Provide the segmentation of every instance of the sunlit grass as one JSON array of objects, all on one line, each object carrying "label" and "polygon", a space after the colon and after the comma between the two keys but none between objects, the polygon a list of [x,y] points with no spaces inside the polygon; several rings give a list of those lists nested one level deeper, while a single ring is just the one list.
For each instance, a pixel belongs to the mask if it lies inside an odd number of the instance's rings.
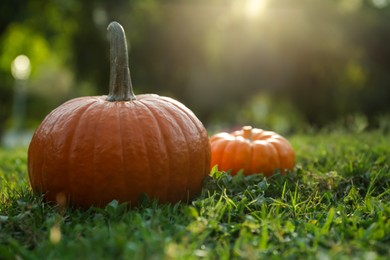
[{"label": "sunlit grass", "polygon": [[214,169],[206,181],[201,196],[189,204],[159,205],[154,201],[145,200],[139,208],[129,210],[126,204],[118,204],[115,200],[102,209],[92,208],[85,210],[62,210],[42,202],[40,197],[32,195],[28,185],[25,150],[0,150],[1,201],[0,206],[0,258],[5,259],[153,259],[229,259],[233,258],[256,259],[270,258],[329,259],[385,259],[390,257],[390,153],[388,146],[388,133],[338,133],[292,136],[290,140],[296,151],[297,163],[295,171],[287,176],[276,175],[266,180],[260,175],[245,176],[239,175],[234,177]]}]

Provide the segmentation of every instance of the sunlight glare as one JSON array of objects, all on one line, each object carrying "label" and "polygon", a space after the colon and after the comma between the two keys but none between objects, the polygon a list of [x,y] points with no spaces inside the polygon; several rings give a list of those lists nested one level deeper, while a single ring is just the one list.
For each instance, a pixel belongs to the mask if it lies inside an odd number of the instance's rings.
[{"label": "sunlight glare", "polygon": [[259,16],[265,9],[266,5],[266,0],[246,0],[245,3],[245,13],[248,18],[255,18]]},{"label": "sunlight glare", "polygon": [[389,1],[387,0],[372,0],[372,3],[378,8],[382,8],[386,7],[389,3]]}]

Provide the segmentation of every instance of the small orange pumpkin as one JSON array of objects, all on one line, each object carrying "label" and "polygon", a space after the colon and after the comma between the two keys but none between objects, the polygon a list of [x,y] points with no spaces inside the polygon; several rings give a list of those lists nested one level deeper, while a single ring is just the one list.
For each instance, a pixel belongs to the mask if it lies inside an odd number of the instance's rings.
[{"label": "small orange pumpkin", "polygon": [[140,196],[145,193],[151,198],[155,198],[162,202],[186,201],[201,192],[203,178],[209,174],[210,156],[210,147],[206,130],[196,116],[184,105],[173,99],[152,94],[143,94],[136,97],[133,93],[128,65],[127,45],[124,30],[120,24],[114,22],[109,25],[111,66],[109,96],[80,97],[66,102],[51,112],[43,121],[34,134],[28,150],[28,174],[33,191],[44,194],[47,201],[56,201],[65,199],[75,205],[84,207],[105,205],[114,199],[120,202],[129,202],[133,205],[137,205]]},{"label": "small orange pumpkin", "polygon": [[229,133],[219,133],[210,137],[211,151],[211,168],[217,165],[219,170],[227,171],[231,170],[232,175],[235,175],[238,171],[242,170],[245,175],[257,173],[262,173],[266,176],[271,176],[278,168],[283,174],[288,170],[292,170],[295,162],[295,156],[293,148],[287,140],[281,136],[273,132],[260,129],[253,128],[249,126],[245,126],[240,130]]}]

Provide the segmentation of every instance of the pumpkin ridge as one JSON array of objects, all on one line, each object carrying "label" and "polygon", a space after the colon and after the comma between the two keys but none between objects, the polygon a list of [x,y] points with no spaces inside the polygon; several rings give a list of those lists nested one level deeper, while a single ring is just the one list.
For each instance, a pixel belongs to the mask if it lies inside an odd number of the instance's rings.
[{"label": "pumpkin ridge", "polygon": [[[202,123],[198,120],[196,120],[194,115],[193,112],[186,107],[182,104],[178,102],[177,101],[167,97],[163,97],[163,101],[164,100],[177,109],[179,109],[183,115],[186,119],[189,119],[192,124],[192,125],[196,127],[197,132],[201,138],[205,138],[205,142],[210,146],[208,139],[208,136],[203,136],[204,132],[202,131],[203,127]],[[204,153],[203,152],[204,159],[203,157],[204,164],[202,168],[204,168],[201,170],[205,171],[205,170],[209,171],[210,159],[210,154],[208,154],[208,156]],[[189,145],[192,142],[188,142],[188,138],[182,128],[183,135],[186,140],[188,161],[191,162],[191,157]],[[191,180],[190,178],[193,176],[197,177],[197,175],[187,175],[186,187],[187,191],[192,193],[192,189],[190,189],[190,185],[189,184]],[[206,175],[205,174],[202,178],[206,177]],[[210,152],[210,147],[209,150]],[[202,182],[203,184],[203,179]],[[188,193],[186,194],[189,195]]]},{"label": "pumpkin ridge", "polygon": [[[58,109],[52,111],[51,113],[47,115],[43,121],[44,122],[51,121],[49,120],[54,120],[54,122],[51,122],[50,129],[45,133],[48,137],[51,133],[53,129],[57,124],[58,120],[59,121],[65,116],[60,114],[59,117],[52,116],[56,114],[59,109],[57,108]],[[43,188],[45,187],[44,180],[43,168],[45,164],[45,160],[47,151],[48,150],[44,149],[40,166],[38,168],[38,172],[37,176],[39,177],[39,187]],[[33,153],[33,149],[36,147],[30,145],[29,148],[28,155],[29,153],[28,160],[28,164],[30,164],[29,168],[35,169],[38,167],[31,166],[32,162],[31,161],[31,156]],[[35,140],[34,136],[38,136],[41,135],[40,131],[43,131],[43,124],[41,124],[36,131],[33,136],[32,140]],[[32,183],[35,183],[34,178],[34,173],[33,175],[30,169],[29,173],[29,177]],[[44,138],[42,142],[41,147],[45,147],[47,142],[48,142],[48,139]],[[35,189],[35,186],[31,188]]]},{"label": "pumpkin ridge", "polygon": [[[223,149],[217,153],[213,153],[211,157],[212,157],[211,159],[212,161],[211,168],[215,166],[213,165],[218,165],[218,168],[219,170],[223,170],[220,163],[217,162],[221,162],[221,158],[226,147],[228,143],[224,140],[220,138],[217,139],[214,139],[214,140],[211,145],[211,149],[216,150],[218,146],[223,146]],[[217,158],[216,156],[217,154]]]},{"label": "pumpkin ridge", "polygon": [[[35,154],[34,151],[36,145],[31,147],[31,144],[28,150],[28,168],[30,169],[28,172],[30,181],[32,184],[32,189],[35,190],[35,187],[38,186],[42,188],[43,186],[44,188],[43,179],[43,171],[42,171],[45,160],[45,156],[42,155],[42,159],[41,159],[39,167],[35,166],[31,160],[32,154]],[[49,139],[43,139],[40,143],[40,147],[44,147],[48,140]],[[34,134],[33,136],[38,136],[40,131],[42,131],[42,125],[41,125]],[[59,119],[60,118],[56,118],[55,123],[50,126],[50,129],[48,133],[51,133],[52,129],[54,128],[55,124]],[[36,171],[36,169],[38,168],[38,174],[34,174],[31,172]],[[35,184],[37,183],[35,182],[39,182],[39,185]],[[36,139],[32,138],[32,141]],[[37,177],[39,178],[35,178],[35,176]],[[36,179],[40,180],[36,181]]]},{"label": "pumpkin ridge", "polygon": [[[197,127],[199,131],[199,127],[197,123],[195,123],[195,121],[196,115],[187,107],[183,104],[179,102],[178,101],[168,97],[162,96],[161,95],[161,99],[174,106],[184,113]],[[198,119],[197,122],[199,122],[201,123]],[[203,124],[202,125],[203,127]]]},{"label": "pumpkin ridge", "polygon": [[[103,113],[101,112],[100,112],[96,122],[96,126],[94,129],[93,138],[92,157],[92,174],[95,175],[97,171],[95,169],[97,164],[95,155],[96,153],[97,145],[96,139],[98,139],[98,135],[97,137],[98,131],[98,126],[102,124],[101,123],[103,117]],[[94,176],[93,175],[91,179],[93,183],[91,191],[90,191],[93,195],[97,193],[96,191],[97,183],[97,178]],[[99,103],[95,102],[94,104],[99,108],[100,108]]]},{"label": "pumpkin ridge", "polygon": [[[68,148],[68,152],[64,153],[67,155],[66,162],[64,166],[67,169],[63,172],[66,172],[66,175],[67,183],[76,183],[78,182],[73,182],[74,177],[75,177],[73,173],[69,173],[68,170],[70,168],[71,164],[70,159],[72,150],[75,148],[73,147],[76,143],[76,134],[78,131],[80,122],[81,122],[82,117],[86,115],[86,113],[90,107],[92,107],[95,102],[93,101],[90,103],[86,103],[88,104],[83,105],[81,109],[85,109],[81,112],[77,113],[78,116],[76,120],[75,125],[72,130],[73,130],[71,135],[67,137],[70,143],[70,144]],[[73,185],[66,185],[70,188],[69,189],[67,196],[72,200],[74,195],[74,189],[71,189],[75,186]]]},{"label": "pumpkin ridge", "polygon": [[[168,197],[169,188],[168,188],[170,182],[171,174],[171,165],[170,167],[171,162],[170,153],[168,152],[168,148],[166,144],[165,139],[162,143],[164,148],[164,150],[168,158],[167,162],[166,171],[164,169],[165,174],[169,175],[163,177],[167,177],[166,182],[168,185],[164,185],[165,189],[163,193],[164,195],[165,193],[165,198],[157,198],[162,201],[167,201]],[[160,110],[159,109],[158,107],[153,107],[153,109],[146,104],[143,100],[139,100],[139,104],[140,103],[149,111],[153,118],[156,123],[157,128],[156,128],[160,136],[164,139],[163,131],[162,131],[160,122],[158,117],[153,110],[154,109]]]},{"label": "pumpkin ridge", "polygon": [[267,140],[266,142],[267,146],[272,150],[274,151],[270,154],[275,156],[277,157],[272,157],[270,158],[274,158],[276,162],[276,167],[273,167],[273,171],[272,169],[271,172],[269,172],[263,173],[267,176],[271,176],[270,175],[274,174],[275,170],[279,169],[280,167],[280,159],[278,149],[271,143]]},{"label": "pumpkin ridge", "polygon": [[[141,150],[145,152],[146,156],[147,163],[142,165],[147,169],[141,172],[136,172],[132,167],[132,162],[128,164],[129,168],[126,173],[130,175],[125,175],[125,181],[124,185],[129,188],[133,187],[133,189],[129,189],[127,193],[132,196],[127,198],[130,203],[134,207],[139,199],[139,196],[143,193],[149,194],[152,190],[151,182],[152,178],[152,170],[150,166],[152,162],[150,160],[148,153],[147,145],[144,138],[143,134],[137,135],[138,132],[143,132],[141,125],[142,120],[138,116],[140,113],[137,111],[140,103],[138,99],[130,102],[120,103],[125,105],[125,110],[123,110],[125,120],[126,120],[134,136],[136,136],[142,149]],[[122,149],[129,150],[129,143],[133,141],[127,138],[123,145]],[[134,173],[137,174],[137,178],[130,178]],[[130,148],[130,153],[134,152],[132,148]],[[142,189],[142,193],[138,192]],[[122,127],[123,130],[127,127]],[[136,184],[134,188],[134,183]],[[133,158],[130,158],[131,161]]]},{"label": "pumpkin ridge", "polygon": [[[199,133],[200,137],[205,139],[204,142],[207,142],[209,146],[209,155],[203,154],[204,158],[204,169],[210,169],[211,151],[210,147],[209,138],[206,132],[203,131],[204,127],[201,121],[197,120],[195,120],[196,117],[194,113],[189,109],[179,102],[173,99],[166,97],[162,97],[163,100],[165,100],[177,108],[181,111],[182,111],[185,116],[194,124],[197,129],[198,134]],[[207,135],[205,136],[201,136],[205,134]],[[188,188],[188,184],[187,182],[187,186]],[[207,175],[203,176],[206,177],[206,176]]]},{"label": "pumpkin ridge", "polygon": [[255,164],[253,162],[257,160],[255,160],[256,156],[255,158],[255,153],[256,143],[253,143],[251,146],[251,155],[249,159],[250,159],[251,170],[250,171],[254,173],[257,173],[255,168],[256,168]]},{"label": "pumpkin ridge", "polygon": [[[68,168],[69,168],[67,163],[66,162],[62,169],[61,167],[61,172],[46,172],[46,175],[44,169],[44,168],[47,163],[48,162],[44,162],[42,168],[42,174],[47,176],[48,174],[50,175],[54,174],[57,175],[62,173],[62,175],[66,175],[67,184],[68,182],[69,184],[70,175],[69,177]],[[59,117],[57,118],[53,115],[59,111],[58,109],[53,111],[54,113],[52,114],[53,118],[56,118],[55,123],[53,123],[53,127],[48,135],[49,136],[53,135],[53,131],[57,131],[59,130],[54,128],[59,126],[57,122],[61,122],[62,121],[64,117],[68,116],[68,113],[64,113]],[[86,108],[84,103],[79,103],[81,104],[76,103],[76,107],[73,111],[77,110],[85,112],[85,110],[89,107],[87,106]],[[71,137],[72,139],[77,128],[72,128],[70,132],[72,133]],[[71,122],[77,122],[81,118],[79,117],[72,117],[73,121]],[[45,178],[41,178],[43,179],[43,187],[48,187],[47,185],[47,181],[44,181]],[[67,162],[69,159],[69,154],[70,153],[66,152],[67,158],[66,156]],[[69,198],[69,194],[72,194],[69,191],[65,198]],[[61,150],[66,150],[67,146],[63,146]],[[67,107],[65,106],[60,106],[59,108],[63,109]],[[55,192],[65,192],[65,190],[59,191],[58,190]],[[68,101],[69,103],[67,104],[71,104],[74,102]],[[67,140],[69,140],[69,136],[67,136]],[[47,154],[44,158],[48,158]],[[67,150],[69,150],[70,146],[69,146]],[[50,152],[47,149],[46,152]],[[58,194],[54,194],[55,197]],[[78,101],[80,100],[76,100],[74,101]],[[91,104],[86,104],[89,105]]]},{"label": "pumpkin ridge", "polygon": [[[249,148],[249,152],[250,154],[251,140],[249,139],[248,139],[241,140],[237,140],[235,144],[236,144],[235,151],[234,151],[235,165],[237,171],[238,171],[242,169],[244,174],[248,171],[248,169],[246,165],[250,165],[246,163],[248,163],[248,158],[245,159],[247,160],[242,161],[240,160],[240,156],[243,152]],[[243,163],[243,165],[240,164]]]},{"label": "pumpkin ridge", "polygon": [[[166,151],[168,158],[167,164],[169,165],[167,166],[168,172],[168,176],[167,181],[168,185],[165,186],[168,187],[171,182],[172,177],[171,166],[171,157],[170,155],[171,153],[167,147],[166,143],[164,142],[165,151]],[[162,135],[161,127],[159,119],[154,113],[150,107],[147,108],[151,111],[151,112],[158,123],[158,128],[161,133],[161,135],[164,139],[163,133]],[[163,114],[168,113],[171,117],[172,115],[169,110],[165,109],[164,108],[164,112],[160,107],[153,107],[156,109],[161,111]],[[166,197],[166,200],[169,200],[170,194],[170,189],[167,188],[164,193]],[[179,127],[176,129],[180,130],[181,134],[185,137],[179,124],[175,119],[174,123]],[[188,148],[187,141],[186,139],[187,153],[188,155]],[[143,104],[145,103],[143,102],[142,102]],[[145,106],[147,106],[146,103]]]},{"label": "pumpkin ridge", "polygon": [[[230,149],[235,148],[236,142],[237,141],[232,141],[234,142],[228,142],[225,147],[222,151],[221,162],[221,170],[227,171],[230,170],[226,167],[225,166],[227,160],[233,162],[233,166],[235,163],[234,157],[232,157],[230,153],[225,152]],[[235,152],[236,151],[232,152],[235,153]],[[231,157],[233,158],[228,158]],[[233,171],[235,170],[234,168]]]},{"label": "pumpkin ridge", "polygon": [[[55,129],[58,124],[58,122],[61,122],[64,118],[65,117],[69,116],[69,112],[67,109],[65,113],[60,113],[57,111],[63,110],[67,107],[65,106],[58,108],[48,115],[45,120],[46,122],[49,121],[52,125],[51,129],[46,134],[46,136],[52,136]],[[45,168],[47,168],[47,160],[44,158],[48,158],[47,153],[48,155],[49,151],[50,150],[44,149],[44,153],[43,158],[42,165],[40,168],[40,170],[42,178],[42,186],[48,192],[50,191],[46,188],[49,180],[49,184],[50,182],[50,178],[56,178],[59,176],[51,176],[54,174],[58,174],[57,172],[53,173],[54,172],[45,172]],[[77,104],[72,112],[77,109],[83,109],[84,105],[85,104]],[[58,117],[54,116],[58,113],[61,115]],[[68,101],[68,104],[72,104],[74,102]],[[45,147],[47,144],[47,142],[45,142]],[[51,120],[55,120],[52,123]],[[41,135],[45,133],[39,133]],[[78,101],[80,100],[76,100],[74,101]],[[47,139],[45,140],[49,140],[51,139]]]},{"label": "pumpkin ridge", "polygon": [[127,178],[126,177],[126,172],[127,164],[125,158],[123,144],[123,139],[122,139],[124,135],[122,134],[123,130],[122,122],[120,114],[120,110],[122,109],[122,102],[118,102],[120,103],[115,103],[117,110],[117,118],[119,130],[119,139],[121,150],[121,160],[122,170],[121,168],[122,174],[122,180],[123,178],[122,184],[121,186],[123,191],[122,194],[125,194],[126,198],[129,198],[129,193],[127,188],[125,187],[127,186],[126,183]]},{"label": "pumpkin ridge", "polygon": [[281,164],[282,159],[281,161],[282,158],[280,154],[279,150],[276,144],[277,143],[271,142],[268,141],[269,144],[276,150],[276,154],[278,159],[278,165],[277,170],[278,168],[281,172],[282,170],[282,164],[281,166],[282,162]]},{"label": "pumpkin ridge", "polygon": [[279,160],[279,166],[281,173],[284,173],[287,168],[285,167],[282,168],[282,166],[284,166],[286,160],[283,160],[282,153],[278,150],[279,146],[282,146],[283,153],[285,153],[285,150],[291,146],[287,140],[283,138],[272,138],[276,141],[274,142],[269,142],[277,151],[278,156]]},{"label": "pumpkin ridge", "polygon": [[[153,170],[150,165],[153,165],[150,159],[149,152],[145,139],[144,135],[141,135],[143,147],[145,152],[147,156],[146,157],[148,161],[147,165],[146,165],[148,168],[148,172],[143,174],[147,174],[147,177],[148,179],[146,183],[148,184],[148,191],[144,191],[145,193],[150,194],[153,192],[152,178],[153,172],[152,173]],[[141,101],[139,97],[137,100],[133,101],[133,104],[136,104],[133,109],[131,109],[137,122],[135,125],[136,125],[138,129],[142,132],[141,124],[143,120],[139,119],[139,114],[136,110],[138,109],[138,104],[144,105],[145,106]]]},{"label": "pumpkin ridge", "polygon": [[[252,160],[252,164],[254,169],[253,172],[257,173],[261,173],[265,176],[271,175],[267,172],[270,170],[266,167],[270,164],[270,161],[272,161],[272,156],[269,155],[275,151],[274,147],[269,144],[266,140],[257,140],[257,142],[253,143],[253,154],[251,160]],[[261,165],[260,169],[255,170],[256,166],[259,167],[259,165]]]},{"label": "pumpkin ridge", "polygon": [[[32,184],[32,189],[34,190],[36,186],[43,187],[44,187],[43,180],[43,171],[42,171],[44,164],[45,160],[45,156],[42,155],[42,158],[39,167],[35,166],[31,160],[32,154],[34,154],[34,150],[36,146],[37,145],[33,146],[30,145],[28,151],[28,168],[32,170],[28,171],[30,181],[33,185]],[[34,138],[35,136],[39,136],[40,131],[42,131],[42,125],[40,125],[34,134],[32,140],[36,140]],[[61,117],[57,118],[56,118],[55,122],[50,126],[50,130],[47,132],[50,134],[52,130],[56,124],[55,124]],[[40,147],[45,147],[46,142],[47,143],[48,139],[43,139],[40,143]],[[36,185],[36,179],[34,175],[38,177],[39,181],[39,185]],[[38,167],[38,174],[33,174],[32,172],[36,170]],[[50,113],[45,119],[44,122],[51,115]]]},{"label": "pumpkin ridge", "polygon": [[[175,120],[175,123],[177,127],[177,129],[183,137],[185,141],[186,151],[186,162],[187,168],[188,169],[182,170],[186,172],[190,171],[191,158],[190,154],[190,150],[188,138],[183,130],[186,127],[183,127],[182,122],[183,124],[182,120]],[[187,194],[187,198],[188,200],[189,185],[188,185],[190,181],[190,176],[188,173],[186,176],[185,185],[183,185],[184,189],[183,189]],[[163,107],[158,107],[157,109],[161,110],[163,114],[164,113],[168,114],[172,117],[175,117],[175,114],[173,114],[171,109],[167,109],[167,107],[165,106]],[[165,105],[168,105],[174,107],[176,110],[178,107],[173,105],[169,100],[161,99],[161,101],[163,101]],[[187,119],[189,118],[185,111],[181,110],[179,111],[183,114],[181,115]],[[172,178],[172,174],[170,171],[169,176],[169,180],[171,183]],[[168,195],[171,195],[171,190],[168,190],[168,192],[167,197],[172,197]],[[195,125],[192,121],[193,125]]]},{"label": "pumpkin ridge", "polygon": [[250,149],[248,159],[247,157],[248,161],[248,164],[250,168],[250,172],[254,172],[254,165],[252,164],[252,160],[254,152],[254,146],[253,142],[256,140],[253,140],[250,145]]}]

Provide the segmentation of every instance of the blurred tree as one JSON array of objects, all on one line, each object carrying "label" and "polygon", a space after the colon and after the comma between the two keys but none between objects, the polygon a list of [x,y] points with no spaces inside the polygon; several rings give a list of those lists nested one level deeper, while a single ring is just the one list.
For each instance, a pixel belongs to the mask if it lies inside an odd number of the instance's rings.
[{"label": "blurred tree", "polygon": [[[390,53],[388,45],[390,38],[390,2],[386,0],[321,0],[317,1],[303,0],[256,1],[214,0],[191,1],[187,0],[120,0],[116,1],[90,0],[81,1],[71,0],[3,0],[0,4],[0,133],[9,114],[13,82],[9,72],[9,65],[14,56],[23,52],[31,56],[33,69],[29,102],[29,118],[40,121],[45,114],[65,100],[78,95],[106,95],[109,75],[108,46],[105,29],[110,21],[115,20],[123,25],[127,33],[130,54],[130,68],[136,93],[154,93],[171,96],[180,100],[192,109],[206,125],[220,117],[228,123],[260,121],[257,115],[247,116],[241,111],[247,108],[256,114],[256,102],[277,102],[282,100],[286,111],[274,105],[269,106],[269,114],[288,113],[292,106],[298,119],[316,126],[322,126],[341,117],[356,114],[369,117],[369,122],[379,114],[390,113]],[[268,97],[266,101],[252,98],[259,95]],[[241,115],[245,120],[237,120]]]},{"label": "blurred tree", "polygon": [[3,34],[9,24],[10,24],[17,21],[22,21],[27,14],[26,11],[25,6],[28,1],[29,0],[4,0],[1,2],[0,15],[0,35]]},{"label": "blurred tree", "polygon": [[[15,21],[23,19],[24,13],[23,5],[26,3],[26,0],[3,0],[0,5],[0,40],[2,35],[3,35],[9,24]],[[0,80],[1,78],[0,87],[0,140],[4,130],[4,124],[6,120],[10,113],[10,107],[9,103],[12,96],[11,87],[13,83],[8,71],[0,70]],[[0,55],[3,55],[2,51]]]},{"label": "blurred tree", "polygon": [[[1,97],[0,114],[0,132],[4,131],[5,124],[10,118],[11,113],[13,90],[13,80],[10,71],[10,67],[11,63],[15,57],[21,54],[27,55],[30,59],[32,67],[31,79],[28,85],[28,119],[40,120],[54,104],[66,100],[66,96],[60,95],[66,93],[70,88],[71,83],[69,79],[65,90],[60,92],[56,85],[61,85],[63,75],[67,73],[65,69],[65,64],[69,63],[70,59],[68,44],[69,38],[75,28],[72,19],[68,16],[75,7],[71,5],[77,1],[67,1],[63,0],[51,1],[11,1],[6,0],[1,2],[0,39],[0,73],[1,77],[0,90]],[[42,80],[50,72],[59,77],[50,82]],[[45,88],[45,93],[41,90]]]},{"label": "blurred tree", "polygon": [[[72,64],[73,69],[78,81],[84,81],[93,86],[90,90],[90,94],[105,94],[107,91],[109,65],[108,58],[108,44],[106,36],[107,20],[105,20],[106,10],[103,5],[103,1],[97,1],[88,0],[80,2],[80,7],[74,14],[74,21],[78,24],[78,28],[72,36],[71,45],[73,57]],[[119,5],[117,2],[115,5]]]}]

